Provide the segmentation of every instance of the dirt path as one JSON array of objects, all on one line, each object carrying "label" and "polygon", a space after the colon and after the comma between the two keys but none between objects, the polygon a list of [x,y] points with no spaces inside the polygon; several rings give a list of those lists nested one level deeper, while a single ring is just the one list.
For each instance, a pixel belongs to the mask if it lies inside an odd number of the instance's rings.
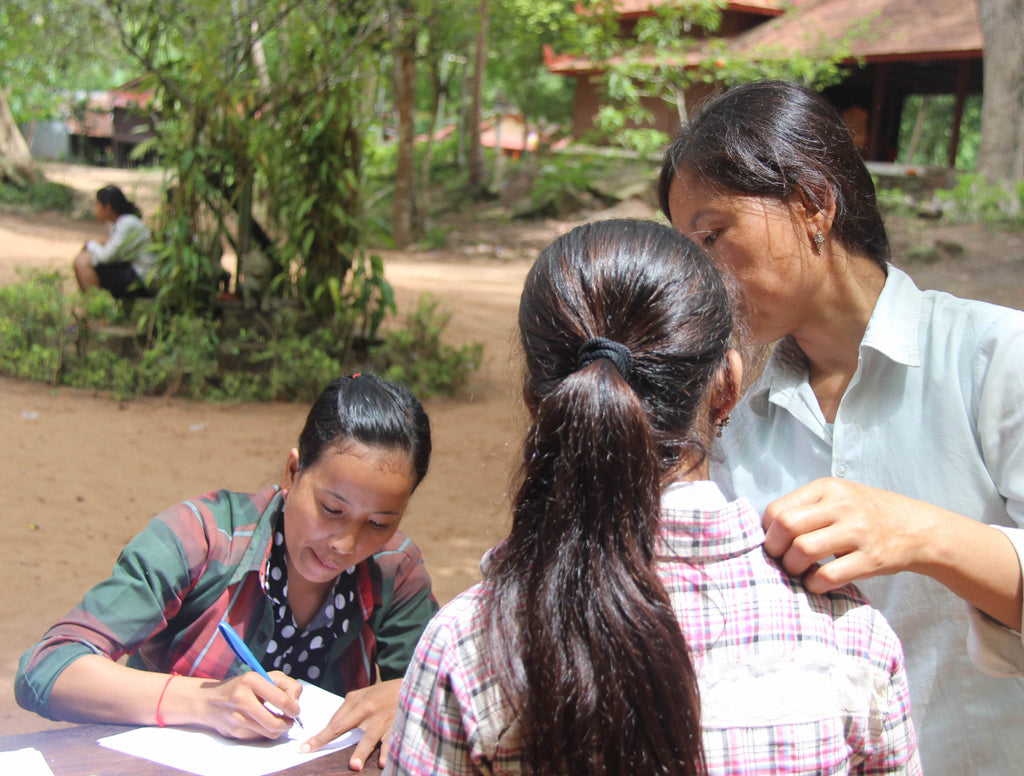
[{"label": "dirt path", "polygon": [[[18,709],[11,693],[18,657],[53,622],[75,604],[86,589],[107,575],[119,549],[158,511],[186,497],[220,487],[248,490],[276,481],[304,418],[305,406],[285,404],[219,405],[151,398],[123,404],[90,393],[0,378],[0,460],[5,496],[0,507],[0,555],[11,589],[0,603],[0,731],[7,734],[43,729],[48,722]],[[517,368],[512,339],[516,307],[523,278],[538,249],[573,223],[547,222],[484,228],[469,222],[452,235],[453,249],[440,253],[386,253],[387,273],[404,310],[424,291],[435,293],[454,314],[448,335],[451,342],[483,341],[486,359],[466,398],[427,401],[436,443],[431,472],[412,501],[403,529],[421,545],[442,603],[478,579],[478,559],[503,533],[507,519],[507,487],[522,424]],[[1020,238],[972,227],[944,235],[965,245],[966,256],[910,270],[922,284],[1020,306],[1024,300],[1024,255]],[[10,282],[19,266],[66,267],[85,239],[102,232],[93,222],[51,217],[0,216],[0,283]],[[52,164],[49,175],[91,193],[107,182],[118,183],[147,210],[157,201],[160,175]],[[590,218],[618,215],[651,216],[650,210],[634,203]],[[911,232],[895,241],[898,248],[922,237]]]}]

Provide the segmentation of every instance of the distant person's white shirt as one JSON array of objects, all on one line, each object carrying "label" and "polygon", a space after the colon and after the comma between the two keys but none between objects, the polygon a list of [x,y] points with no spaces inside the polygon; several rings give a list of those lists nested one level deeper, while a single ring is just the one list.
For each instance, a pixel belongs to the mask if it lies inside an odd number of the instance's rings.
[{"label": "distant person's white shirt", "polygon": [[157,260],[156,255],[151,252],[151,233],[139,217],[132,214],[119,215],[111,227],[110,235],[106,243],[102,244],[94,240],[87,240],[85,247],[90,256],[90,264],[94,265],[119,262],[129,262],[140,279],[146,279]]}]

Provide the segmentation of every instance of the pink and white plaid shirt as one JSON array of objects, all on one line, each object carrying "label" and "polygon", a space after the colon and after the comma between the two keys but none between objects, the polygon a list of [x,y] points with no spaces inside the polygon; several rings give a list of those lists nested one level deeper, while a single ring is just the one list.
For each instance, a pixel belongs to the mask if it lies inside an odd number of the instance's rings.
[{"label": "pink and white plaid shirt", "polygon": [[[888,624],[851,586],[824,596],[808,593],[763,552],[760,518],[743,499],[728,504],[713,483],[673,484],[664,495],[659,574],[671,597],[699,677],[708,776],[723,774],[920,774],[920,766],[900,643]],[[482,582],[452,601],[431,621],[419,643],[403,685],[385,773],[467,776],[474,774],[516,774],[522,771],[522,750],[518,726],[500,692],[484,638],[482,615],[488,587]]]}]

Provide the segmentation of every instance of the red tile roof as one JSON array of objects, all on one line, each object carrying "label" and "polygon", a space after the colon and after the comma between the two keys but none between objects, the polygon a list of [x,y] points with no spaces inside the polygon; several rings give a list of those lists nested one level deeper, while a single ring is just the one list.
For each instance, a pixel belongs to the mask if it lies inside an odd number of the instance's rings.
[{"label": "red tile roof", "polygon": [[[870,62],[909,60],[980,58],[984,49],[975,0],[794,0],[788,0],[789,10],[729,40],[729,51],[736,55],[767,56],[792,52],[811,54],[820,50],[822,44],[847,38],[851,54]],[[551,72],[573,75],[600,72],[601,65],[583,57],[557,55],[546,49],[545,63]],[[627,6],[650,5],[651,0],[619,0],[618,5]],[[687,56],[688,64],[698,64],[702,57],[698,52]],[[765,1],[758,6],[782,5]],[[730,3],[730,8],[742,4]]]},{"label": "red tile roof", "polygon": [[982,56],[983,40],[974,0],[802,0],[792,0],[793,10],[780,17],[766,22],[737,37],[729,49],[739,54],[760,50],[811,52],[823,41],[837,41],[849,36],[851,53],[868,61],[941,59]]},{"label": "red tile roof", "polygon": [[[728,2],[726,10],[773,16],[783,13],[787,4],[782,0],[745,0],[741,2]],[[672,0],[614,0],[613,5],[616,11],[622,16],[628,18],[643,15],[655,8],[668,4]]]}]

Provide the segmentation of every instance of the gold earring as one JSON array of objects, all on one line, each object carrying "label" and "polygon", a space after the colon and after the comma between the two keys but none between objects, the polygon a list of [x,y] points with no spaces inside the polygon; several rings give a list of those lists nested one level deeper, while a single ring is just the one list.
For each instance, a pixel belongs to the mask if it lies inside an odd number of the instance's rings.
[{"label": "gold earring", "polygon": [[819,230],[815,235],[813,239],[815,246],[816,251],[818,255],[822,255],[825,239],[823,233]]},{"label": "gold earring", "polygon": [[720,439],[723,435],[723,431],[725,427],[729,424],[731,418],[730,415],[726,415],[723,419],[718,420],[717,425],[716,437]]}]

